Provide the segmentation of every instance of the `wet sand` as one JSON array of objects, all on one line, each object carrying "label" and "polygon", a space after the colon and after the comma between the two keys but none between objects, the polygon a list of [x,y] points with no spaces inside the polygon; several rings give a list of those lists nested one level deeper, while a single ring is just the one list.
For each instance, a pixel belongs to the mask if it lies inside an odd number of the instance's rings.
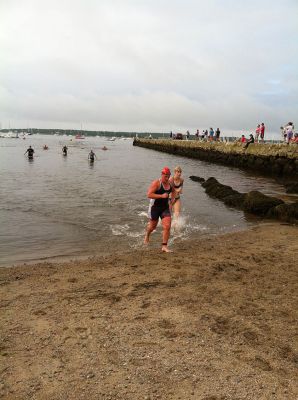
[{"label": "wet sand", "polygon": [[243,399],[296,399],[298,395],[296,382],[297,372],[297,260],[298,248],[297,237],[298,227],[276,223],[260,225],[246,231],[210,237],[199,241],[184,242],[174,246],[172,254],[162,254],[154,242],[149,249],[65,263],[46,263],[0,269],[1,297],[1,339],[0,346],[1,372],[0,395],[5,399],[198,399],[206,400]]}]

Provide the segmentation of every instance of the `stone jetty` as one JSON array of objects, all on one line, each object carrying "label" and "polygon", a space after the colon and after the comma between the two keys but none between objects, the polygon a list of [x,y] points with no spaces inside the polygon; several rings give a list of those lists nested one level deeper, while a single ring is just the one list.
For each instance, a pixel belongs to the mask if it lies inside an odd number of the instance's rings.
[{"label": "stone jetty", "polygon": [[191,140],[190,141],[184,140],[156,139],[135,139],[133,145],[168,153],[199,159],[205,161],[223,164],[247,170],[252,170],[257,171],[262,174],[272,175],[293,180],[294,182],[298,177],[298,145],[274,144],[259,144],[261,143],[250,144],[246,150],[242,143],[236,142],[231,143],[227,142],[203,142]]}]

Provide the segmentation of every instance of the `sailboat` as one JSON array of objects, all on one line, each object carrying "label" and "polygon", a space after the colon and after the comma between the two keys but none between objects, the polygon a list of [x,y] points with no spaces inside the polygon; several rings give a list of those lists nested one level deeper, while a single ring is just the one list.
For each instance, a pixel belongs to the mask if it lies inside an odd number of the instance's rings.
[{"label": "sailboat", "polygon": [[10,127],[10,121],[9,124],[9,128],[7,133],[5,133],[2,135],[1,136],[5,138],[19,138],[19,135],[17,131],[15,133]]},{"label": "sailboat", "polygon": [[6,138],[19,138],[19,136],[18,132],[11,131],[7,132],[4,136]]},{"label": "sailboat", "polygon": [[79,134],[75,135],[75,139],[85,139],[85,137],[82,133],[82,123],[81,125],[81,133],[77,133]]},{"label": "sailboat", "polygon": [[75,139],[85,139],[85,136],[82,134],[77,134],[76,136],[75,134]]}]

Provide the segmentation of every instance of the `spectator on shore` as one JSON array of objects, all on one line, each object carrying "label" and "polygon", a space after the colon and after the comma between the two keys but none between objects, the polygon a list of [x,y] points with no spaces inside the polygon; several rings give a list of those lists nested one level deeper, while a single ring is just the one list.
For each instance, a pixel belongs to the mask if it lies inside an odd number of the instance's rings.
[{"label": "spectator on shore", "polygon": [[213,141],[214,133],[214,131],[212,127],[211,127],[209,131],[209,140],[212,141]]},{"label": "spectator on shore", "polygon": [[190,133],[187,129],[186,135],[186,139],[189,140],[190,136]]},{"label": "spectator on shore", "polygon": [[245,135],[242,135],[240,139],[239,139],[241,143],[246,143],[246,140]]},{"label": "spectator on shore", "polygon": [[281,126],[280,128],[281,136],[281,140],[284,142],[286,142],[286,139],[287,135],[285,127]]},{"label": "spectator on shore", "polygon": [[247,149],[250,144],[255,142],[253,135],[252,133],[251,135],[250,133],[249,138],[246,142],[244,146],[244,149]]},{"label": "spectator on shore", "polygon": [[260,133],[260,124],[258,124],[256,129],[255,132],[255,141],[258,142]]},{"label": "spectator on shore", "polygon": [[292,122],[289,122],[286,127],[285,129],[286,131],[286,142],[288,145],[291,141],[293,137],[294,131],[294,126]]},{"label": "spectator on shore", "polygon": [[215,133],[216,133],[216,135],[215,140],[218,141],[219,141],[220,135],[220,131],[218,127]]},{"label": "spectator on shore", "polygon": [[198,128],[195,135],[197,140],[199,140],[199,130]]},{"label": "spectator on shore", "polygon": [[170,135],[170,139],[174,138],[173,137],[173,132],[171,130]]},{"label": "spectator on shore", "polygon": [[298,144],[298,133],[296,133],[295,132],[294,137],[292,140],[291,144]]},{"label": "spectator on shore", "polygon": [[261,123],[260,132],[260,137],[262,142],[264,142],[265,128],[265,126],[263,122]]}]

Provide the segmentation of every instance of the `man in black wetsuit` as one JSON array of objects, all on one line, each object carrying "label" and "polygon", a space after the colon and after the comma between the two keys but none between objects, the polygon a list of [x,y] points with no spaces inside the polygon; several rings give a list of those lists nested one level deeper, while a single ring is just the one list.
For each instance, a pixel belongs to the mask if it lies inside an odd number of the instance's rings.
[{"label": "man in black wetsuit", "polygon": [[27,152],[28,154],[28,159],[33,159],[34,150],[30,145],[29,147],[24,154],[24,156]]},{"label": "man in black wetsuit", "polygon": [[93,150],[91,150],[88,156],[88,160],[89,158],[90,162],[94,162],[94,161],[96,157],[95,152],[94,154]]},{"label": "man in black wetsuit", "polygon": [[[153,181],[148,189],[147,196],[150,200],[149,210],[148,215],[150,220],[147,227],[144,240],[145,245],[149,243],[149,238],[152,232],[155,230],[160,217],[161,219],[163,228],[162,239],[162,251],[167,252],[171,252],[168,248],[168,240],[170,235],[171,221],[171,214],[169,204],[169,196],[174,190],[169,181],[171,173],[168,167],[164,167],[161,173],[161,178]],[[173,200],[175,197],[173,195]]]},{"label": "man in black wetsuit", "polygon": [[64,147],[63,145],[62,151],[64,156],[67,156],[67,153],[68,149],[66,145]]}]

